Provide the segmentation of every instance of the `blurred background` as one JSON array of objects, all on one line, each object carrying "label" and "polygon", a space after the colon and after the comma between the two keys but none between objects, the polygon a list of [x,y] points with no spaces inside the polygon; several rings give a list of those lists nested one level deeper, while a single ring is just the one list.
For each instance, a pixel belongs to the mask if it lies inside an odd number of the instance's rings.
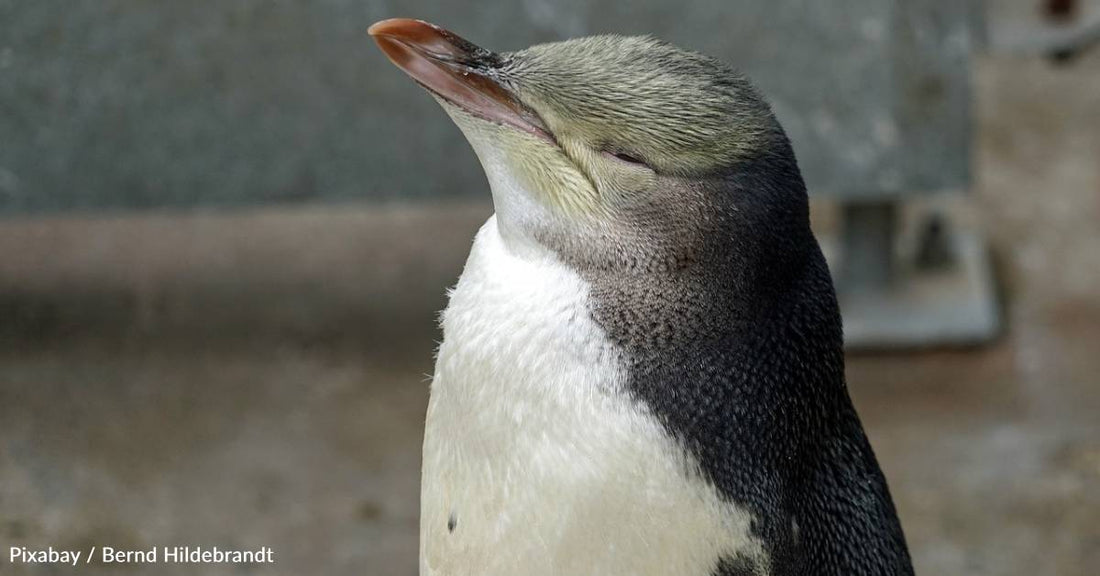
[{"label": "blurred background", "polygon": [[[443,294],[458,276],[475,230],[492,211],[481,169],[459,133],[431,99],[383,58],[364,30],[387,16],[416,16],[439,24],[497,51],[598,32],[647,33],[724,58],[756,79],[790,133],[812,191],[815,228],[829,252],[846,316],[849,385],[893,491],[919,574],[1093,576],[1100,560],[1100,201],[1100,0],[893,0],[591,3],[530,0],[473,4],[334,0],[300,3],[272,0],[0,2],[0,535],[3,546],[71,548],[193,545],[274,549],[275,566],[202,566],[203,574],[416,574],[420,441]],[[189,566],[92,566],[79,573],[186,574]],[[11,564],[3,557],[1,574],[64,574],[72,568]]]}]

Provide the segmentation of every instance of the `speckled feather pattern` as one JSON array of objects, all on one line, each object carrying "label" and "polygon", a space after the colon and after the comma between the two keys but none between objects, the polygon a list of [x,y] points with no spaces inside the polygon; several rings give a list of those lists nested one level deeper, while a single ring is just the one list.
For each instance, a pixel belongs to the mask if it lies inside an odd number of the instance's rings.
[{"label": "speckled feather pattern", "polygon": [[637,155],[665,173],[695,174],[738,158],[754,156],[767,142],[783,138],[772,121],[770,110],[749,83],[721,61],[644,36],[627,37],[603,35],[535,46],[511,55],[504,64],[505,76],[515,79],[516,89],[531,103],[559,138],[598,139],[608,146]]}]

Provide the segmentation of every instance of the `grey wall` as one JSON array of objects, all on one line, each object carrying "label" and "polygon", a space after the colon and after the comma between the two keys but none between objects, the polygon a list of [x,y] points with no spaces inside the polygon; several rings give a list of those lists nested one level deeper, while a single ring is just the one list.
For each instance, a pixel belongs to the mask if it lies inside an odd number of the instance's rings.
[{"label": "grey wall", "polygon": [[744,0],[603,2],[528,0],[472,3],[417,0],[398,3],[381,0],[99,0],[95,2],[0,0],[0,213],[261,203],[364,198],[377,199],[480,195],[486,186],[473,154],[433,101],[386,61],[364,32],[370,23],[387,17],[413,16],[439,23],[493,50],[512,50],[534,43],[600,32],[647,33],[724,58],[748,72],[770,97],[793,139],[812,189],[819,193],[881,194],[965,186],[968,170],[967,3],[948,0]]}]

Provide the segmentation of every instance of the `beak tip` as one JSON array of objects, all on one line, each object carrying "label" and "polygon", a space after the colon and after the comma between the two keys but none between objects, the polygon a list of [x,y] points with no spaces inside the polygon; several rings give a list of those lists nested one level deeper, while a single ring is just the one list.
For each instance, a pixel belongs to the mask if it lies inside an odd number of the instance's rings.
[{"label": "beak tip", "polygon": [[389,19],[376,22],[370,26],[367,30],[367,34],[371,36],[377,36],[383,33],[388,28],[392,25],[394,19]]},{"label": "beak tip", "polygon": [[434,26],[421,20],[406,18],[391,18],[376,22],[368,28],[367,32],[371,37],[386,36],[401,36],[405,35],[428,28],[435,28]]}]

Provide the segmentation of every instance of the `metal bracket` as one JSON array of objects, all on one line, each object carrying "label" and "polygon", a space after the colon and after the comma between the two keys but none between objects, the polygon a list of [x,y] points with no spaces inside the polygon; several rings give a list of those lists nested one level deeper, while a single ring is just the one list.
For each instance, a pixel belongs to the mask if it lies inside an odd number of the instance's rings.
[{"label": "metal bracket", "polygon": [[839,242],[825,238],[822,244],[834,272],[844,323],[846,346],[850,349],[891,349],[921,347],[975,345],[989,341],[997,335],[1000,325],[994,278],[986,248],[980,236],[955,229],[947,215],[938,212],[920,215],[908,232],[911,240],[906,248],[900,237],[901,223],[900,204],[892,199],[862,202],[850,201],[841,204],[842,221]]}]

